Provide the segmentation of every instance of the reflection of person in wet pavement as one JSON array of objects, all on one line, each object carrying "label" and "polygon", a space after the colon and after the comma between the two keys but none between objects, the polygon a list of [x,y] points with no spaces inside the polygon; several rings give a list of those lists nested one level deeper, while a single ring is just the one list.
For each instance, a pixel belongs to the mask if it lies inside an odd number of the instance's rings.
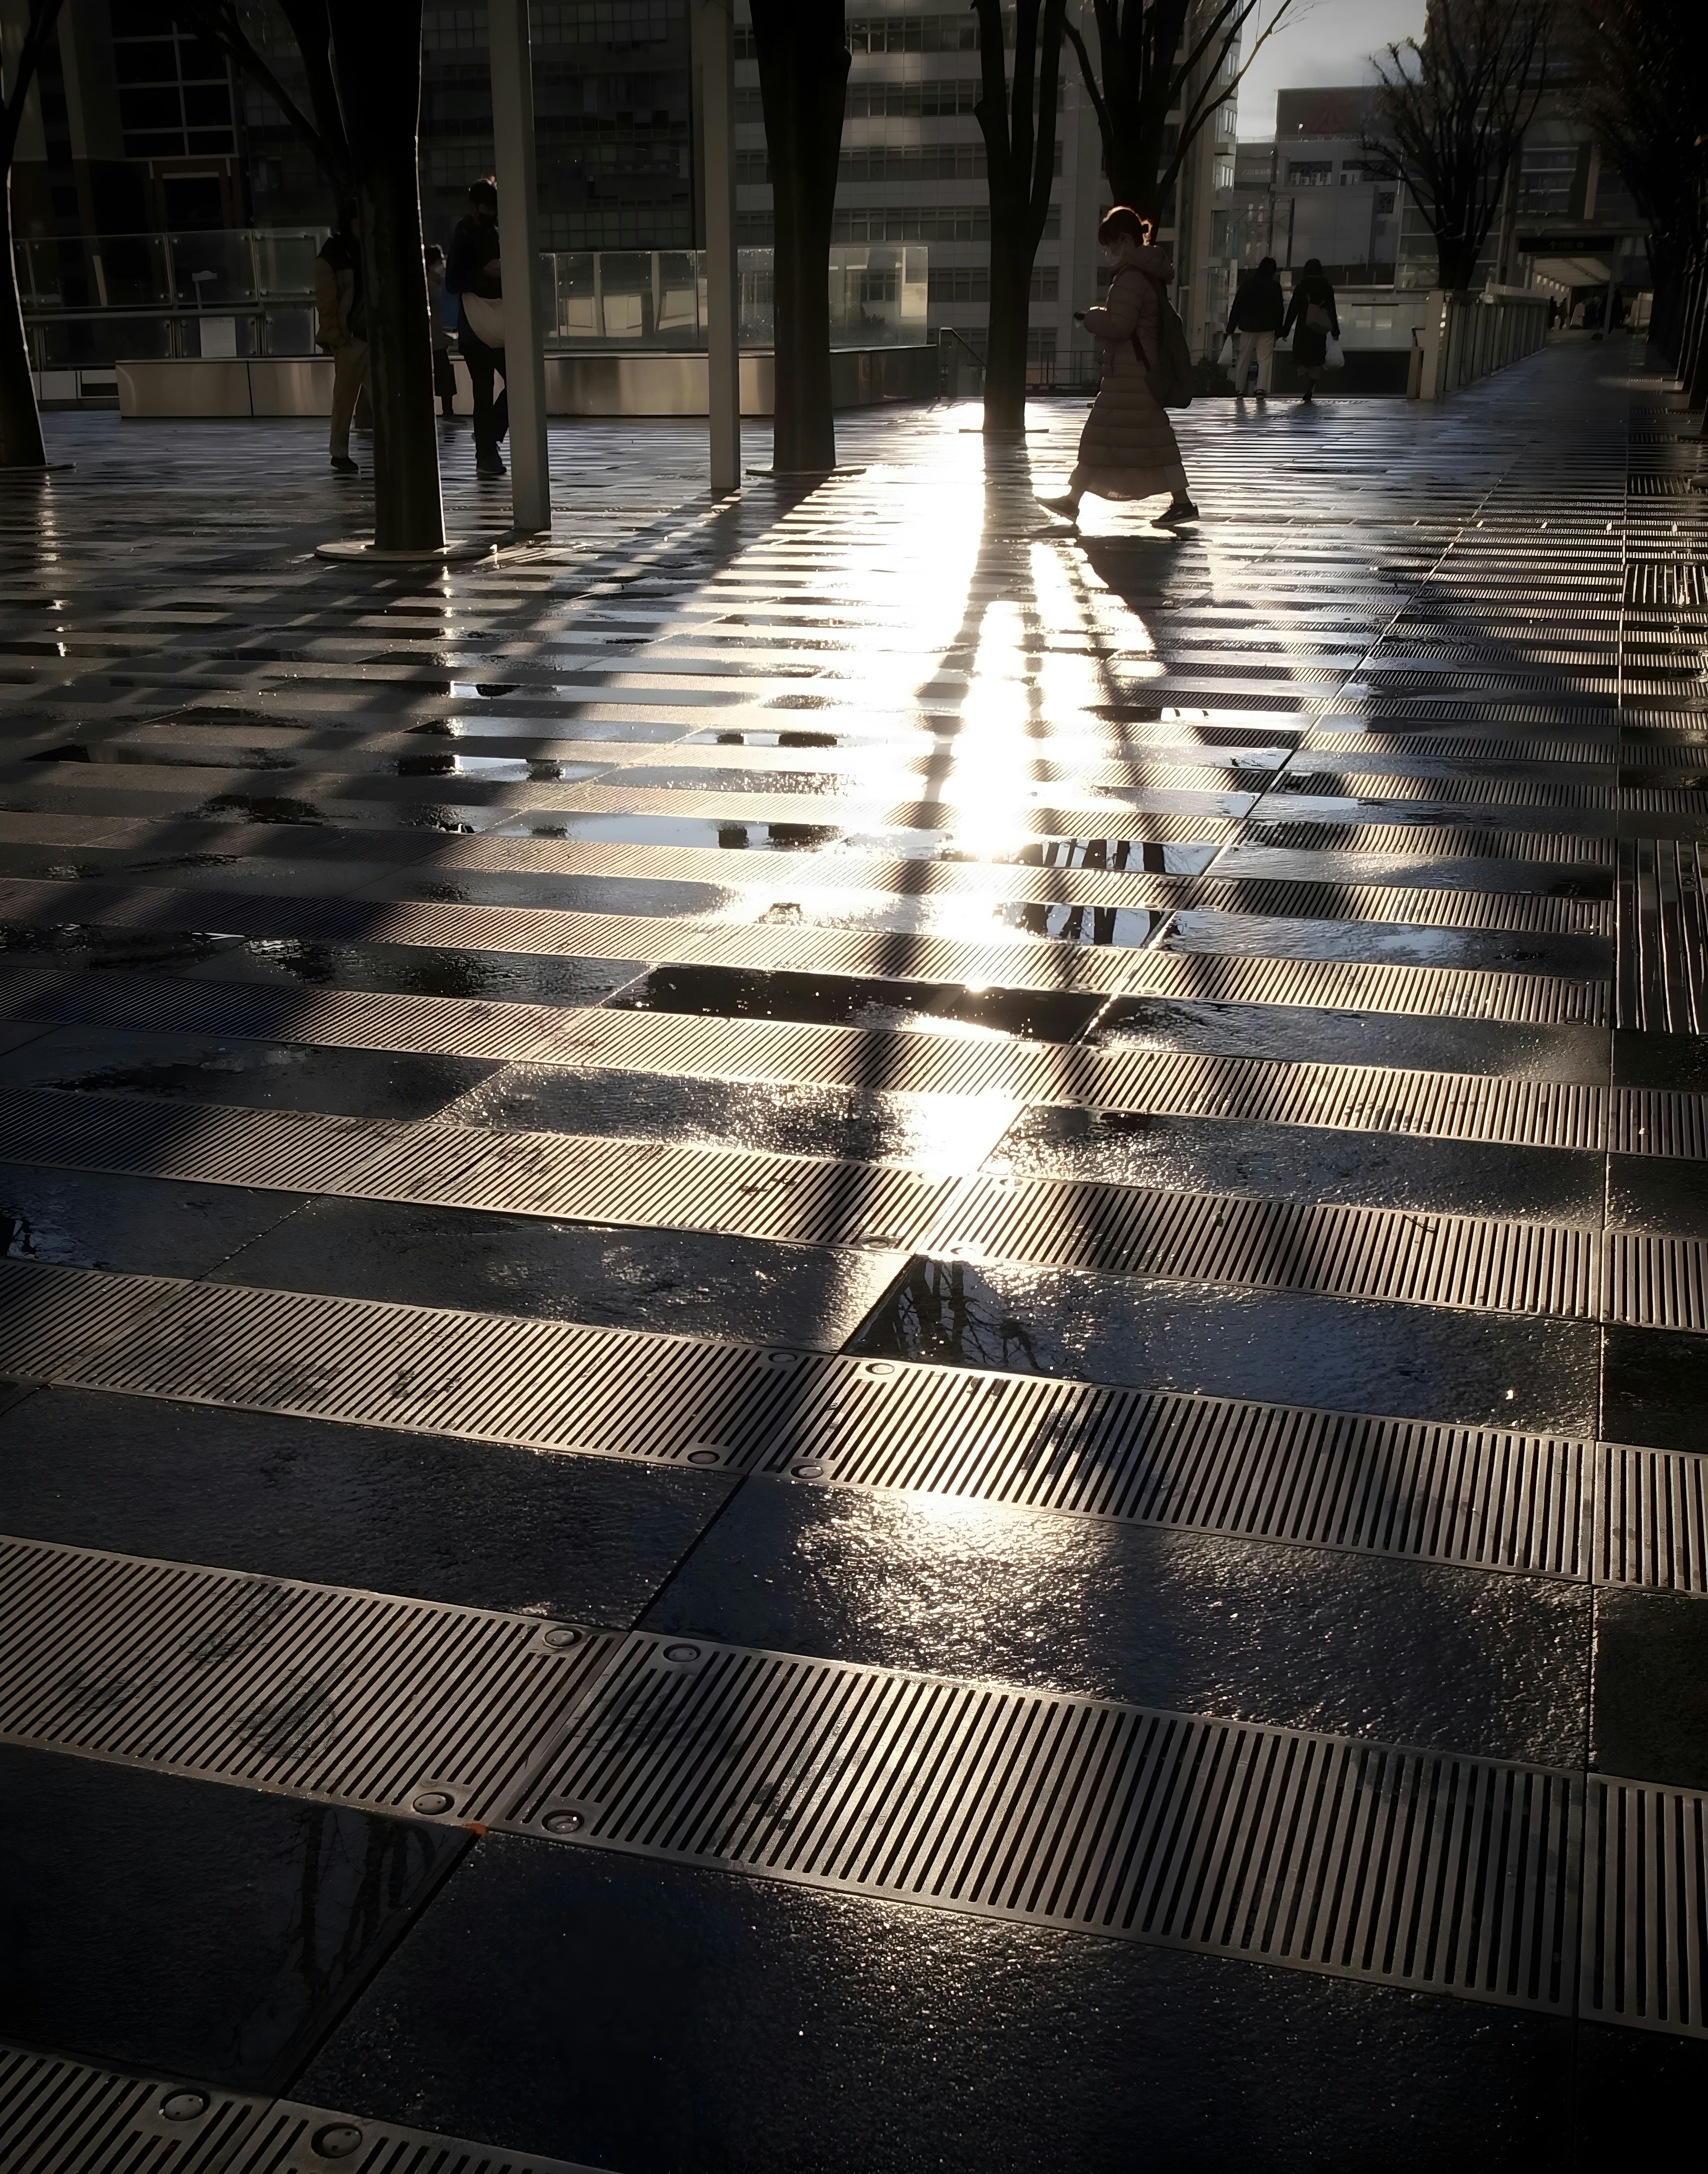
[{"label": "reflection of person in wet pavement", "polygon": [[1102,382],[1082,435],[1078,461],[1064,496],[1039,502],[1075,520],[1084,495],[1132,501],[1171,493],[1164,522],[1196,517],[1179,449],[1165,410],[1150,387],[1148,360],[1159,351],[1163,291],[1174,275],[1172,259],[1149,242],[1154,224],[1128,207],[1117,206],[1104,217],[1098,234],[1115,269],[1105,303],[1078,315],[1102,351]]}]

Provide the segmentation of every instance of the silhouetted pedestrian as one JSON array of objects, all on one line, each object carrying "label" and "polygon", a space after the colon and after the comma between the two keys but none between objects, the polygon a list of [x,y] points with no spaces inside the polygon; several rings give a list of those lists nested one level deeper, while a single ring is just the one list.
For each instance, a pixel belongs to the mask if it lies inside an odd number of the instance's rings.
[{"label": "silhouetted pedestrian", "polygon": [[359,473],[358,464],[349,454],[350,425],[367,376],[368,360],[365,308],[359,244],[360,224],[356,203],[348,201],[340,206],[340,224],[319,252],[315,263],[316,342],[332,357],[334,372],[329,441],[330,464],[336,473],[349,474]]},{"label": "silhouetted pedestrian", "polygon": [[1266,256],[1239,287],[1230,309],[1226,331],[1237,343],[1233,378],[1235,397],[1244,397],[1247,372],[1255,363],[1257,376],[1256,396],[1259,403],[1266,403],[1272,382],[1273,357],[1276,338],[1283,327],[1286,304],[1275,259]]},{"label": "silhouetted pedestrian", "polygon": [[496,184],[489,178],[475,182],[468,191],[472,213],[458,223],[452,237],[445,279],[446,289],[459,297],[458,342],[472,379],[476,473],[484,477],[501,477],[506,472],[498,448],[508,432],[507,392],[494,396],[495,377],[505,377],[500,252]]},{"label": "silhouetted pedestrian", "polygon": [[446,322],[444,306],[446,257],[443,249],[435,243],[425,246],[424,259],[431,324],[435,392],[441,403],[441,414],[447,419],[453,418],[457,383],[450,352],[450,330]]},{"label": "silhouetted pedestrian", "polygon": [[1317,258],[1308,259],[1294,288],[1282,328],[1284,336],[1292,331],[1295,364],[1305,381],[1303,403],[1313,401],[1315,385],[1326,366],[1327,342],[1331,336],[1338,340],[1339,330],[1333,290]]},{"label": "silhouetted pedestrian", "polygon": [[1105,216],[1097,234],[1115,269],[1105,303],[1076,315],[1099,343],[1102,358],[1101,386],[1082,434],[1076,465],[1063,497],[1039,502],[1075,520],[1083,495],[1134,501],[1170,492],[1164,521],[1197,517],[1178,446],[1165,408],[1152,388],[1149,370],[1161,351],[1165,289],[1175,270],[1169,254],[1150,244],[1154,224],[1129,207],[1116,206]]}]

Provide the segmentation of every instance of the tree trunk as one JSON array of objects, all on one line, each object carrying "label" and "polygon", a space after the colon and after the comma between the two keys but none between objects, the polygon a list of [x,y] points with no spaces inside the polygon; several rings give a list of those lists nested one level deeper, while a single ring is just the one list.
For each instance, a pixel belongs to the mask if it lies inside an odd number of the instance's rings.
[{"label": "tree trunk", "polygon": [[432,368],[431,336],[419,187],[422,0],[365,0],[338,9],[333,25],[334,55],[362,229],[360,243],[369,355],[369,392],[375,419],[376,547],[435,551],[445,544]]},{"label": "tree trunk", "polygon": [[836,464],[830,361],[828,262],[850,57],[843,0],[752,0],[774,207],[774,468],[778,473],[827,473]]},{"label": "tree trunk", "polygon": [[1017,235],[1003,246],[995,230],[999,223],[993,219],[990,273],[990,300],[984,383],[984,431],[988,435],[1024,431],[1031,262]]},{"label": "tree trunk", "polygon": [[10,211],[10,170],[0,180],[0,241],[3,241],[4,267],[0,274],[0,468],[45,468],[46,457],[32,377],[17,278]]}]

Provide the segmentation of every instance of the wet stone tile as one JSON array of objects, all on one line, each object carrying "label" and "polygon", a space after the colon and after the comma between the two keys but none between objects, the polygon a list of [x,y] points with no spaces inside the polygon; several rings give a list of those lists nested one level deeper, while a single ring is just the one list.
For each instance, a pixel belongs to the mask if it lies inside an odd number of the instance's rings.
[{"label": "wet stone tile", "polygon": [[1592,1760],[1600,1771],[1689,1789],[1708,1790],[1708,1605],[1695,1596],[1604,1587],[1596,1593],[1593,1654]]},{"label": "wet stone tile", "polygon": [[922,982],[900,982],[813,973],[772,973],[707,966],[664,966],[616,999],[616,1008],[877,1028],[953,1026],[966,1032],[1066,1042],[1079,1036],[1102,1006],[1102,998],[1001,988],[972,988]]},{"label": "wet stone tile", "polygon": [[1094,1039],[1098,1046],[1255,1057],[1282,1062],[1343,1063],[1423,1070],[1606,1082],[1609,1072],[1608,1032],[1586,1025],[1544,1026],[1284,1006],[1206,1003],[1143,997],[1116,998],[1100,1019]]},{"label": "wet stone tile", "polygon": [[1708,1409],[1708,1338],[1688,1333],[1613,1324],[1604,1330],[1601,1436],[1608,1441],[1694,1453],[1705,1448],[1703,1414]]},{"label": "wet stone tile", "polygon": [[643,963],[548,954],[476,950],[387,944],[339,944],[296,938],[272,938],[224,946],[186,970],[192,978],[257,982],[291,988],[339,988],[389,993],[546,1004],[598,1003],[644,971]]},{"label": "wet stone tile", "polygon": [[1609,979],[1613,964],[1612,941],[1606,938],[1491,930],[1441,929],[1376,922],[1311,920],[1188,910],[1177,916],[1161,947],[1174,951],[1405,965],[1422,967],[1527,973],[1581,979]]},{"label": "wet stone tile", "polygon": [[8,1932],[0,1948],[0,2036],[121,2066],[249,2090],[281,2090],[348,2001],[405,1932],[468,1843],[462,1832],[49,1753],[0,1746],[0,1905]]},{"label": "wet stone tile", "polygon": [[304,1196],[270,1191],[0,1162],[0,1255],[48,1266],[105,1269],[129,1274],[195,1277],[204,1274],[290,1214]]},{"label": "wet stone tile", "polygon": [[996,1143],[1019,1106],[1006,1098],[897,1095],[860,1090],[694,1079],[561,1066],[520,1064],[502,1067],[442,1112],[446,1120],[466,1125],[628,1138],[668,1139],[700,1146],[896,1165],[931,1172],[970,1172]]},{"label": "wet stone tile", "polygon": [[722,1475],[599,1457],[543,1455],[501,1444],[333,1424],[285,1415],[52,1387],[0,1412],[0,1490],[11,1534],[474,1607],[616,1626],[630,1625],[725,1500],[733,1483]]},{"label": "wet stone tile", "polygon": [[1587,1717],[1581,1659],[1591,1604],[1586,1587],[1312,1549],[1297,1549],[1016,1511],[975,1502],[754,1480],[718,1521],[648,1610],[646,1628],[957,1677],[1027,1684],[1161,1707],[1559,1765],[1581,1760]]},{"label": "wet stone tile", "polygon": [[985,1267],[913,1259],[849,1348],[874,1355],[1338,1409],[1593,1435],[1601,1333],[1592,1324],[1064,1271]]},{"label": "wet stone tile", "polygon": [[686,2165],[770,2174],[857,2166],[873,2174],[1016,2174],[1068,2163],[1085,2174],[1126,2174],[1138,2135],[1157,2168],[1240,2166],[1289,2174],[1322,2168],[1325,2137],[1344,2166],[1429,2174],[1469,2153],[1493,2174],[1525,2174],[1564,2149],[1570,2126],[1570,2025],[1479,2004],[1419,1998],[1336,1980],[787,1886],[510,1836],[489,1836],[294,2087],[302,2096],[641,2174],[677,2174]]},{"label": "wet stone tile", "polygon": [[1032,1108],[1023,1112],[982,1167],[989,1173],[1097,1182],[1310,1203],[1363,1204],[1444,1214],[1506,1216],[1600,1226],[1603,1201],[1603,1157],[1586,1153],[1440,1141],[1229,1120],[1196,1120],[1130,1112]]},{"label": "wet stone tile", "polygon": [[430,1117],[505,1068],[494,1061],[430,1054],[311,1047],[299,1045],[68,1027],[38,1030],[0,1059],[0,1084],[181,1096],[192,1101],[403,1121]]},{"label": "wet stone tile", "polygon": [[217,1271],[220,1281],[700,1336],[835,1349],[853,1332],[896,1273],[896,1256],[851,1249],[780,1245],[705,1232],[626,1229],[389,1203],[318,1198],[259,1243],[235,1254]]}]

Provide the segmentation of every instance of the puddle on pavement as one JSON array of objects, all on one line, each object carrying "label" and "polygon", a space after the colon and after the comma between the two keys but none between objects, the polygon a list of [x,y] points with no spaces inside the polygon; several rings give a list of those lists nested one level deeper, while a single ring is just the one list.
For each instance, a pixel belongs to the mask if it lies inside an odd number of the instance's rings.
[{"label": "puddle on pavement", "polygon": [[842,744],[837,733],[812,730],[731,731],[706,729],[689,734],[683,744],[813,749],[832,749]]},{"label": "puddle on pavement", "polygon": [[1293,919],[1189,910],[1180,912],[1162,945],[1167,951],[1389,964],[1483,971],[1511,971],[1590,979],[1605,978],[1613,967],[1612,938],[1543,933],[1413,927],[1386,922]]},{"label": "puddle on pavement", "polygon": [[1595,1325],[1204,1284],[943,1262],[915,1257],[848,1349],[871,1355],[1453,1422],[1592,1434],[1596,1425],[1600,1344]]},{"label": "puddle on pavement", "polygon": [[613,792],[629,789],[689,791],[783,795],[802,798],[889,798],[893,787],[873,773],[749,769],[698,765],[676,767],[627,767],[607,773],[603,781]]},{"label": "puddle on pavement", "polygon": [[133,967],[149,970],[203,960],[211,955],[235,948],[238,939],[231,936],[197,931],[142,931],[67,923],[47,927],[0,923],[0,952],[17,964],[35,957],[55,965],[95,969]]},{"label": "puddle on pavement", "polygon": [[1144,997],[1115,998],[1100,1021],[1095,1041],[1104,1049],[1134,1048],[1292,1063],[1326,1063],[1435,1072],[1549,1078],[1604,1084],[1609,1074],[1607,1030],[1579,1025],[1551,1026],[1273,1005],[1219,1003]]},{"label": "puddle on pavement", "polygon": [[275,985],[550,1004],[597,1004],[645,970],[642,962],[503,952],[428,949],[389,944],[336,944],[296,939],[262,939],[230,944],[192,970],[191,978],[262,982]]},{"label": "puddle on pavement", "polygon": [[759,972],[723,968],[666,965],[615,1000],[615,1008],[887,1030],[915,1029],[954,1032],[976,1038],[1016,1037],[1066,1043],[1082,1034],[1105,1000],[1100,997],[837,976]]},{"label": "puddle on pavement", "polygon": [[737,852],[793,852],[818,851],[843,836],[835,826],[780,823],[719,822],[704,819],[620,814],[581,814],[571,812],[549,817],[517,818],[493,826],[485,835],[500,837],[520,836],[712,849]]}]

